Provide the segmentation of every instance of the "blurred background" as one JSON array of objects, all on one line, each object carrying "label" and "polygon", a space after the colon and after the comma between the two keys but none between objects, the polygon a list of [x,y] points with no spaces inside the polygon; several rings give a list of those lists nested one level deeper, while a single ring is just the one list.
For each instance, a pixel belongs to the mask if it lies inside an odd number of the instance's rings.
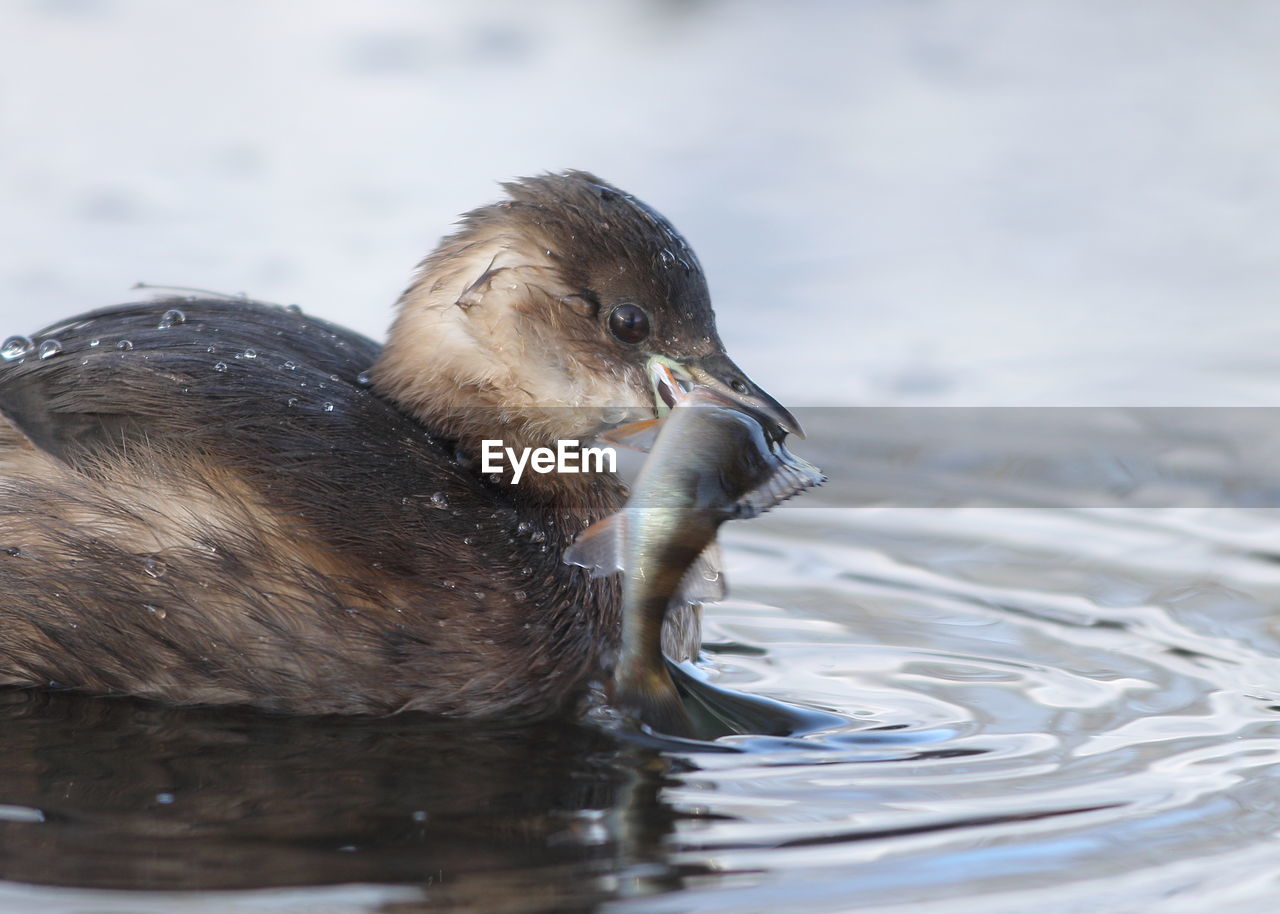
[{"label": "blurred background", "polygon": [[0,334],[27,332],[73,313],[135,297],[134,282],[186,285],[292,303],[380,338],[414,265],[462,211],[497,198],[499,179],[571,167],[592,170],[656,206],[687,235],[706,266],[729,351],[765,387],[791,404],[1243,405],[1280,403],[1280,55],[1280,7],[1262,0],[1046,0],[1032,4],[981,0],[656,0],[441,3],[404,0],[227,0],[213,5],[146,0],[10,0],[0,7]]}]

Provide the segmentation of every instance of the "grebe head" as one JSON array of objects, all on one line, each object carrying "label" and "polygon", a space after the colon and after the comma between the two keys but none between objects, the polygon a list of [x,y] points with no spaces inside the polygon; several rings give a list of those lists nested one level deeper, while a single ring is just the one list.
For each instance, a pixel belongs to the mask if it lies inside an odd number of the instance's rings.
[{"label": "grebe head", "polygon": [[[625,413],[633,417],[661,411],[674,401],[662,378],[711,387],[789,432],[801,431],[791,414],[757,386],[728,358],[717,333],[706,282],[696,255],[666,219],[645,204],[588,173],[576,171],[523,179],[504,185],[509,199],[468,213],[453,234],[423,261],[414,281],[399,300],[397,317],[373,375],[376,388],[467,446],[498,436],[529,446],[548,445],[555,439],[587,437]],[[670,368],[670,373],[650,370],[655,362]]]}]

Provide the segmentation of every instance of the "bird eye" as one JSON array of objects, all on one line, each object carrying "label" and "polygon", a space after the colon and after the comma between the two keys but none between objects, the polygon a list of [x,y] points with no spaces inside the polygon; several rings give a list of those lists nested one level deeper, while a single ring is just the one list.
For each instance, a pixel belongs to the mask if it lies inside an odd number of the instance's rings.
[{"label": "bird eye", "polygon": [[649,317],[643,309],[633,304],[622,304],[613,310],[608,319],[608,325],[611,332],[618,340],[627,343],[637,343],[648,337],[650,330]]}]

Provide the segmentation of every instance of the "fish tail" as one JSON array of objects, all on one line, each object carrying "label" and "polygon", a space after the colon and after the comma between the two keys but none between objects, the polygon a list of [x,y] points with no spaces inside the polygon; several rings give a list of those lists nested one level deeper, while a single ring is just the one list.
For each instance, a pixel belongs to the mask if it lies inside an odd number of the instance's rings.
[{"label": "fish tail", "polygon": [[778,462],[770,476],[762,483],[739,499],[737,506],[741,517],[752,517],[765,512],[806,489],[823,484],[827,478],[816,466],[786,450],[784,446],[778,444]]},{"label": "fish tail", "polygon": [[659,733],[686,738],[694,736],[694,727],[664,662],[655,666],[646,664],[630,665],[625,663],[614,674],[612,702],[618,709]]}]

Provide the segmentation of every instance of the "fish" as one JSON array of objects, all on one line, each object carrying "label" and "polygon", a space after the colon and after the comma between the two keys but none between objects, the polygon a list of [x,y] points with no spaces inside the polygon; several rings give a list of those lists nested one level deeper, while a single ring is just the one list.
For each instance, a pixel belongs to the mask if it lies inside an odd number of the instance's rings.
[{"label": "fish", "polygon": [[593,578],[623,573],[622,639],[608,689],[612,707],[662,734],[690,738],[696,731],[667,667],[661,644],[664,619],[674,607],[722,600],[726,591],[716,544],[717,530],[727,520],[752,518],[826,479],[818,468],[788,451],[784,444],[786,431],[766,416],[755,415],[713,389],[694,383],[686,390],[669,366],[656,357],[647,367],[670,407],[665,417],[625,425],[602,436],[609,442],[649,451],[622,510],[587,527],[566,551],[565,562],[589,569]]}]

